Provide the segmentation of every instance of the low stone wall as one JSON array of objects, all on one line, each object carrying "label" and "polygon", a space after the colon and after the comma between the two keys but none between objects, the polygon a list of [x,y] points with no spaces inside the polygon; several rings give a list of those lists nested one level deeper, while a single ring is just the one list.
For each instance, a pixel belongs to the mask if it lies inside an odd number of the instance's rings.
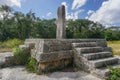
[{"label": "low stone wall", "polygon": [[38,64],[39,72],[53,71],[53,70],[65,68],[67,66],[73,61],[73,52],[74,54],[72,47],[72,43],[88,42],[95,42],[99,45],[97,46],[106,47],[107,47],[107,44],[105,39],[26,39],[25,44],[26,46],[31,47],[32,47],[31,49],[31,53],[32,57],[36,59]]},{"label": "low stone wall", "polygon": [[71,58],[65,58],[67,59],[62,59],[54,61],[46,62],[39,62],[38,65],[38,73],[42,74],[41,73],[51,72],[63,69],[68,66],[71,66],[73,62],[72,63],[73,59]]}]

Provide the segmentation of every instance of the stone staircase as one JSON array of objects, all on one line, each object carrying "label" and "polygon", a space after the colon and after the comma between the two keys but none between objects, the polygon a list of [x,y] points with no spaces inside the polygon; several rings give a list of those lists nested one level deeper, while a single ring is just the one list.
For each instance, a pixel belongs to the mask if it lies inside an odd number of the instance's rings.
[{"label": "stone staircase", "polygon": [[74,50],[74,62],[76,66],[77,67],[83,69],[83,70],[93,74],[93,75],[97,75],[95,76],[102,78],[106,78],[110,73],[110,72],[107,66],[116,67],[120,67],[118,62],[118,58],[114,57],[112,54],[112,52],[110,48],[109,47],[105,47],[97,46],[99,45],[95,42],[80,42],[78,43],[72,43],[72,46]]}]

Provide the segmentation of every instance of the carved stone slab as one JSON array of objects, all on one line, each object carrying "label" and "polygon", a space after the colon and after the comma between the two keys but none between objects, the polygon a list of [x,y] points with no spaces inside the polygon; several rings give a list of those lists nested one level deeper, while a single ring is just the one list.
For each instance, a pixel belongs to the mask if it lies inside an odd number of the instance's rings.
[{"label": "carved stone slab", "polygon": [[58,8],[57,16],[58,14],[57,25],[57,30],[56,34],[57,32],[56,37],[58,39],[62,39],[66,38],[66,29],[65,31],[66,26],[65,15],[65,6],[63,5]]}]

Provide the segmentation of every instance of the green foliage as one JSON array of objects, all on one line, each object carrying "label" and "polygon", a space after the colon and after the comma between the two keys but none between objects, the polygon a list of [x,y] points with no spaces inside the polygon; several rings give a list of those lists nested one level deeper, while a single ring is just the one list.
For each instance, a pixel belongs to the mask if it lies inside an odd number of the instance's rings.
[{"label": "green foliage", "polygon": [[55,19],[50,19],[52,20],[40,20],[36,22],[35,22],[34,26],[35,25],[31,35],[30,37],[35,38],[55,38],[56,36],[56,30]]},{"label": "green foliage", "polygon": [[68,38],[104,38],[104,36],[103,32],[104,28],[101,24],[97,23],[95,23],[91,21],[84,19],[78,19],[74,21],[73,20],[69,20],[67,23],[67,28],[66,29],[67,33],[66,31],[67,34],[66,34]]},{"label": "green foliage", "polygon": [[110,28],[108,28],[104,30],[105,34],[104,34],[106,39],[109,40],[120,40],[120,30],[113,30]]},{"label": "green foliage", "polygon": [[3,43],[5,47],[12,48],[18,47],[21,43],[22,45],[24,41],[19,39],[10,39],[4,42]]},{"label": "green foliage", "polygon": [[109,68],[111,73],[109,77],[108,76],[107,80],[120,80],[120,68],[110,68],[112,67]]},{"label": "green foliage", "polygon": [[[24,39],[29,38],[56,38],[56,23],[55,25],[56,19],[51,19],[47,20],[45,19],[41,19],[35,16],[35,15],[36,14],[31,11],[25,14],[21,12],[15,11],[13,11],[13,9],[7,6],[0,6],[0,10],[1,12],[5,12],[4,16],[3,14],[3,19],[0,20],[0,41],[4,41],[10,39],[16,38],[24,40]],[[108,40],[119,40],[120,38],[120,29],[117,27],[114,27],[105,29],[100,23],[96,23],[92,21],[84,19],[77,19],[75,20],[69,20],[67,21],[66,34],[67,38],[106,38]],[[10,15],[12,14],[11,18],[10,19]],[[113,29],[115,28],[115,30]]]},{"label": "green foliage", "polygon": [[29,54],[25,52],[27,51],[23,50],[25,49],[15,48],[13,50],[15,56],[15,60],[14,60],[16,65],[21,65],[19,64],[23,65],[27,63],[28,62]]},{"label": "green foliage", "polygon": [[14,59],[15,62],[13,63],[16,65],[26,65],[26,69],[31,72],[37,72],[37,66],[38,68],[37,63],[37,62],[34,58],[30,57],[30,53],[25,50],[27,49],[14,48],[13,51],[15,56]]},{"label": "green foliage", "polygon": [[38,68],[37,63],[37,62],[34,58],[30,57],[29,60],[29,61],[26,66],[27,70],[31,72],[37,72],[37,66]]}]

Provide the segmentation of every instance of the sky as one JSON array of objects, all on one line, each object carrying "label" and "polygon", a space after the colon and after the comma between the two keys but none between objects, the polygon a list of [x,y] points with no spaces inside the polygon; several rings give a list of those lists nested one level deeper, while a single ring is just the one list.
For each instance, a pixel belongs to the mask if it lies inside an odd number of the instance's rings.
[{"label": "sky", "polygon": [[20,11],[24,13],[28,13],[31,10],[35,13],[37,17],[43,18],[46,19],[57,18],[57,8],[61,5],[65,5],[66,9],[66,17],[67,21],[69,19],[74,19],[72,20],[79,19],[87,19],[91,20],[95,22],[98,22],[106,26],[115,25],[113,26],[117,25],[120,26],[120,10],[119,6],[120,4],[120,0],[0,0],[0,5],[7,5],[11,7],[16,11]]}]

